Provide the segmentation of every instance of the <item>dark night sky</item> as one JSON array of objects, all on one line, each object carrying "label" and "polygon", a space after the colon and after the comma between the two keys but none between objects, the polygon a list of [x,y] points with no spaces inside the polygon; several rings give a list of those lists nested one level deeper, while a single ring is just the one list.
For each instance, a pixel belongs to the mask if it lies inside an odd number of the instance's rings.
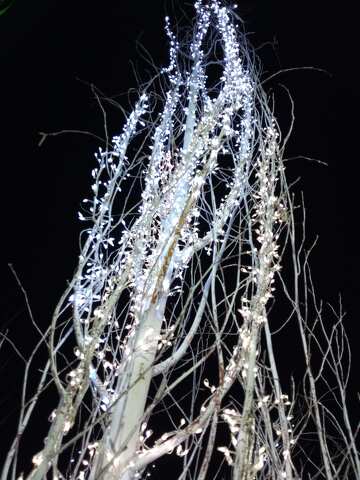
[{"label": "dark night sky", "polygon": [[[0,19],[0,53],[1,57],[0,96],[2,199],[1,300],[1,323],[10,333],[25,354],[29,353],[36,338],[29,327],[23,299],[7,265],[12,262],[26,289],[36,318],[41,326],[45,327],[54,306],[75,266],[80,228],[77,219],[78,206],[90,189],[90,171],[95,162],[93,154],[98,145],[97,141],[82,134],[48,138],[40,148],[38,131],[54,132],[63,129],[80,129],[102,136],[102,117],[88,85],[92,84],[128,108],[126,93],[136,82],[130,61],[134,62],[141,78],[146,78],[146,69],[136,42],[142,42],[159,65],[167,60],[165,38],[162,28],[165,14],[179,10],[180,1],[150,0],[123,0],[96,2],[81,0],[62,2],[54,0],[17,1]],[[296,122],[286,156],[304,155],[328,162],[328,168],[299,159],[288,164],[290,178],[303,177],[295,190],[305,192],[309,241],[319,235],[320,239],[312,257],[313,277],[320,297],[335,304],[340,291],[348,314],[346,325],[351,339],[355,338],[358,320],[356,301],[360,293],[358,280],[359,252],[357,233],[359,219],[358,206],[358,116],[359,106],[358,27],[354,7],[348,2],[307,1],[239,0],[239,11],[256,47],[276,39],[274,48],[264,46],[258,51],[268,75],[287,68],[310,66],[327,70],[331,75],[305,69],[280,75],[266,86],[274,91],[281,121],[287,126],[291,107],[280,83],[289,89],[294,99]],[[117,133],[122,128],[123,116],[119,109],[108,107],[110,133]],[[1,361],[6,378],[12,375],[12,355]]]}]

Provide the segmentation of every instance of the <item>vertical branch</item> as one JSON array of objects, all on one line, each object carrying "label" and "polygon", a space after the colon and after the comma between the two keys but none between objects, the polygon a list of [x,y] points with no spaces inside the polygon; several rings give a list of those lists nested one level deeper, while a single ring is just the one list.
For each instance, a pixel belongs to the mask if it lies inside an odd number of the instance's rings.
[{"label": "vertical branch", "polygon": [[[120,133],[96,153],[91,199],[84,199],[78,218],[86,225],[81,235],[79,262],[75,273],[56,307],[47,333],[40,343],[50,351],[36,394],[27,398],[25,386],[18,432],[7,457],[1,479],[16,478],[16,458],[21,449],[22,438],[39,397],[49,387],[58,397],[44,446],[34,457],[28,480],[44,480],[51,471],[55,478],[78,480],[132,480],[146,474],[150,464],[171,453],[175,467],[183,461],[183,470],[176,478],[211,478],[211,466],[220,451],[227,462],[229,479],[248,480],[264,478],[294,480],[302,466],[293,453],[300,450],[305,422],[300,421],[297,436],[290,425],[292,404],[282,390],[273,343],[270,304],[275,294],[275,277],[281,269],[281,254],[289,237],[294,267],[294,295],[283,285],[296,315],[305,358],[306,375],[310,385],[307,419],[313,416],[319,442],[322,463],[317,471],[329,480],[339,480],[344,472],[360,472],[360,460],[346,406],[346,377],[341,366],[344,339],[336,330],[329,336],[314,299],[317,320],[311,328],[308,319],[308,276],[300,268],[303,245],[295,243],[294,212],[282,161],[284,146],[268,99],[261,86],[257,60],[237,24],[235,11],[219,0],[196,0],[193,33],[177,39],[166,17],[165,29],[169,42],[169,65],[146,85]],[[317,385],[326,370],[335,376],[339,393],[332,396],[343,407],[341,423],[322,402]],[[326,434],[327,421],[337,428],[345,448],[333,456]],[[318,375],[310,361],[313,343],[324,358]],[[219,434],[225,434],[221,418],[230,429],[231,446],[217,446]],[[302,310],[299,278],[304,275],[305,314]],[[208,68],[215,64],[221,72],[217,78]],[[325,347],[314,331],[319,324]]]}]

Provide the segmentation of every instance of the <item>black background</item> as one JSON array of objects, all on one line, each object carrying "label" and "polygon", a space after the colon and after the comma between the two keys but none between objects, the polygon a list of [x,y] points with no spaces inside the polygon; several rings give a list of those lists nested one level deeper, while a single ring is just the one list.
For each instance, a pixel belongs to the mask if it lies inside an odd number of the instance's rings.
[{"label": "black background", "polygon": [[[180,6],[191,16],[192,8],[187,2],[158,0],[74,1],[39,0],[35,2],[16,0],[14,4],[0,19],[1,88],[0,93],[1,215],[1,331],[7,330],[24,356],[28,356],[37,338],[28,318],[23,297],[7,264],[12,262],[26,290],[37,322],[44,329],[48,323],[51,313],[74,268],[78,252],[78,238],[81,226],[76,218],[80,202],[90,191],[90,172],[95,162],[93,154],[100,142],[89,136],[70,134],[49,138],[39,147],[40,131],[51,132],[67,129],[90,131],[99,136],[103,135],[103,118],[88,84],[93,84],[128,109],[127,91],[137,86],[132,61],[141,79],[147,79],[150,69],[141,57],[140,43],[146,47],[158,65],[167,63],[166,37],[163,31],[164,15],[181,16]],[[309,243],[319,235],[317,246],[312,256],[312,272],[319,298],[336,305],[340,293],[347,315],[345,325],[353,347],[353,389],[356,390],[358,354],[357,338],[359,285],[357,275],[359,267],[359,200],[359,86],[358,25],[353,2],[299,1],[240,1],[238,12],[244,20],[244,25],[263,62],[263,79],[282,69],[301,67],[316,67],[329,73],[305,69],[281,74],[265,84],[266,89],[275,93],[277,113],[285,131],[290,124],[290,103],[281,83],[288,88],[295,102],[295,125],[286,153],[287,157],[302,155],[326,162],[328,167],[301,159],[288,162],[288,174],[291,180],[302,176],[294,191],[304,191],[307,214],[307,235]],[[9,418],[0,423],[1,430],[17,416],[12,412],[18,397],[16,389],[21,377],[21,364],[7,346],[1,354],[1,418]],[[108,127],[113,135],[120,131],[124,118],[119,108],[108,107]],[[290,343],[284,342],[284,351],[290,354]]]}]

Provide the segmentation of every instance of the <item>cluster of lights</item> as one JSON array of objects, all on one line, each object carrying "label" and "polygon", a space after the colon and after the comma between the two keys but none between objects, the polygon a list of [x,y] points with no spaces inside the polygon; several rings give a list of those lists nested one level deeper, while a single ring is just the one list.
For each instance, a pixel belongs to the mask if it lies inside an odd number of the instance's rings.
[{"label": "cluster of lights", "polygon": [[[252,266],[241,266],[241,272],[257,287],[242,296],[240,312],[245,323],[239,332],[239,340],[225,368],[223,385],[217,387],[204,380],[204,384],[213,397],[230,388],[240,373],[245,380],[249,374],[249,366],[245,359],[250,347],[250,323],[261,325],[267,321],[265,307],[272,295],[275,273],[279,270],[276,228],[287,211],[276,194],[277,174],[274,170],[278,153],[278,134],[274,124],[264,130],[257,124],[254,88],[251,73],[241,52],[241,48],[230,10],[215,0],[206,3],[199,0],[195,2],[197,20],[193,40],[188,51],[192,62],[190,68],[182,67],[181,46],[171,29],[169,17],[165,19],[165,30],[170,42],[170,65],[161,72],[168,79],[163,109],[155,121],[142,119],[150,110],[148,95],[141,95],[121,134],[113,138],[110,148],[95,155],[98,164],[93,170],[92,199],[85,199],[79,217],[80,221],[93,223],[86,230],[72,292],[68,300],[73,309],[78,344],[73,353],[80,364],[68,374],[67,381],[73,396],[83,386],[87,371],[100,412],[110,412],[119,396],[116,386],[122,381],[125,390],[129,369],[140,358],[160,357],[167,350],[175,347],[175,326],[165,319],[165,303],[158,299],[182,295],[186,268],[195,253],[202,248],[209,255],[224,243],[230,218],[245,205],[251,204],[251,228],[258,243],[250,249],[254,261]],[[209,60],[206,45],[207,34],[212,25],[215,29],[223,47],[222,74],[216,88],[207,88],[206,66]],[[115,211],[124,195],[124,182],[131,183],[141,182],[141,199],[131,211]],[[168,439],[171,434],[165,434],[150,448],[146,443],[152,434],[144,423],[138,433],[137,453],[139,457]],[[146,157],[136,172],[137,157],[132,154],[129,145],[134,136],[146,131]],[[241,418],[235,410],[225,409],[222,416],[230,428],[234,448]],[[214,177],[225,187],[223,197],[210,207],[207,192]],[[145,315],[153,305],[163,320],[156,327],[143,327]],[[115,299],[119,291],[127,291],[129,308],[119,316]],[[255,451],[254,472],[262,469],[266,456],[264,447]],[[230,465],[234,462],[232,452],[226,447],[218,447]],[[91,444],[89,459],[83,460],[83,466],[88,468],[98,447]],[[189,452],[181,444],[175,446],[175,454],[181,458]],[[230,158],[231,168],[224,168],[221,157]],[[199,225],[207,218],[208,231],[203,233]],[[64,425],[65,434],[72,426],[69,419]],[[257,164],[253,155],[256,148],[260,150]],[[267,405],[268,399],[264,396],[258,405]],[[80,480],[86,475],[83,469],[79,474]],[[174,287],[175,280],[180,280],[180,286]],[[91,360],[87,353],[92,348]]]}]

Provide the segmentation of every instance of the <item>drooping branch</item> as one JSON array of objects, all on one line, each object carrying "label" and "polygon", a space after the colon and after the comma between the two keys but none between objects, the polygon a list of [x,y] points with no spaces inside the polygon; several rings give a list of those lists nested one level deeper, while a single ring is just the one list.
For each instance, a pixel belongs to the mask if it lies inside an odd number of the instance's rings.
[{"label": "drooping branch", "polygon": [[[78,217],[86,226],[81,236],[79,262],[73,277],[55,309],[50,326],[43,340],[50,354],[34,397],[24,398],[18,432],[4,466],[2,480],[17,476],[16,457],[20,449],[20,440],[40,395],[47,386],[53,385],[59,400],[50,416],[52,422],[43,448],[34,455],[29,480],[43,480],[51,471],[56,478],[103,480],[131,480],[145,474],[150,464],[171,451],[184,462],[180,478],[206,479],[218,452],[223,453],[233,480],[299,478],[301,468],[294,458],[301,435],[292,424],[294,401],[282,389],[273,345],[270,307],[279,288],[275,282],[281,269],[282,253],[289,247],[294,257],[295,293],[283,286],[298,321],[310,388],[307,396],[318,434],[326,478],[338,478],[342,471],[360,472],[355,436],[345,409],[343,426],[338,425],[345,443],[347,468],[331,454],[326,438],[324,415],[334,420],[319,400],[316,375],[310,364],[309,341],[316,337],[301,309],[299,279],[304,273],[299,266],[303,244],[297,245],[293,207],[282,160],[284,146],[270,103],[261,85],[256,58],[236,22],[233,9],[216,0],[195,2],[195,22],[190,42],[176,38],[166,17],[165,29],[170,45],[169,65],[160,71],[162,97],[149,91],[156,88],[157,79],[145,85],[121,133],[95,155],[97,164],[93,171],[92,197],[84,200]],[[345,405],[346,379],[336,360],[341,353],[332,347],[333,339],[323,330],[326,346],[322,351],[325,364],[335,373],[340,393],[340,404]],[[217,433],[224,423],[230,430],[231,448],[217,443]],[[216,79],[208,69],[215,62],[222,72]],[[306,422],[298,421],[298,431],[306,428]]]}]

